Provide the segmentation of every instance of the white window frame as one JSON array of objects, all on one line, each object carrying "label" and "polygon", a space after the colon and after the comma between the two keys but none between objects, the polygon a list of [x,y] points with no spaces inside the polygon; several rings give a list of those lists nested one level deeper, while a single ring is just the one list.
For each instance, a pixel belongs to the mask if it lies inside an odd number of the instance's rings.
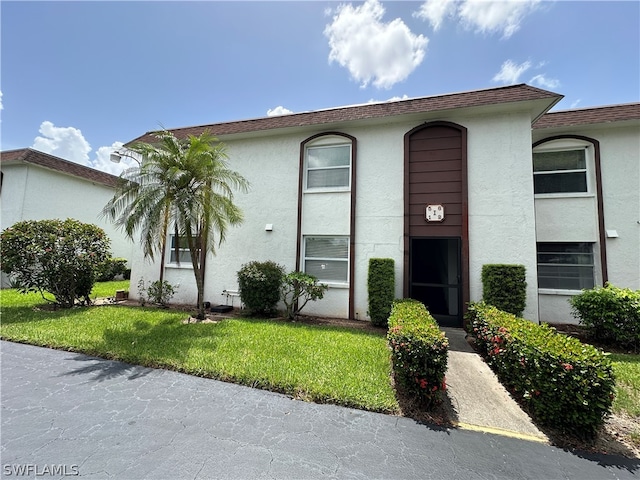
[{"label": "white window frame", "polygon": [[[175,248],[174,243],[176,237],[174,234],[170,234],[167,236],[166,257],[166,266],[173,268],[182,268],[193,269],[191,259],[188,248],[179,248],[179,254],[186,253],[187,257],[186,261],[182,261],[179,263],[172,258],[175,252]],[[186,236],[179,236],[180,239],[186,241]]]},{"label": "white window frame", "polygon": [[[590,197],[594,196],[592,173],[595,167],[594,162],[593,147],[590,143],[576,139],[560,139],[543,143],[533,149],[533,154],[540,153],[550,153],[566,151],[585,150],[585,168],[581,169],[559,170],[549,170],[536,172],[534,169],[534,160],[532,154],[532,166],[534,181],[534,190],[535,198],[556,198],[579,197]],[[569,173],[584,173],[586,186],[586,191],[537,193],[535,193],[535,177],[541,175],[552,175],[567,174]]]},{"label": "white window frame", "polygon": [[[319,283],[337,287],[347,287],[350,281],[349,276],[350,268],[350,249],[351,247],[348,235],[303,235],[303,249],[302,268],[304,272],[307,272],[307,261],[323,261],[337,263],[342,263],[346,264],[346,277],[344,280],[328,279],[318,278]],[[346,241],[347,251],[346,258],[326,257],[315,257],[307,256],[307,240],[316,238],[331,239],[343,239]]]},{"label": "white window frame", "polygon": [[[591,255],[591,264],[567,263],[556,263],[540,262],[540,255],[543,254],[571,255],[572,253],[563,252],[560,248],[557,252],[540,252],[537,247],[537,267],[538,287],[539,293],[549,293],[576,294],[581,292],[583,288],[593,288],[597,283],[597,259],[595,251],[597,244],[593,242],[536,242],[538,244],[577,245],[582,244],[586,244],[590,245],[590,252],[579,252],[577,253]],[[540,266],[549,266],[569,268],[574,267],[591,267],[591,275],[592,285],[583,287],[573,288],[564,288],[553,286],[540,286]]]},{"label": "white window frame", "polygon": [[[352,157],[353,153],[351,143],[342,141],[336,143],[335,138],[330,140],[330,143],[326,143],[321,140],[306,146],[305,151],[304,174],[304,188],[305,192],[339,192],[350,191],[351,187],[351,170],[353,161]],[[344,165],[324,167],[309,167],[309,151],[313,150],[328,149],[337,147],[344,148],[348,148],[349,156],[349,160],[348,165]],[[308,186],[309,171],[321,171],[323,170],[347,170],[347,185],[333,186],[311,187]]]}]

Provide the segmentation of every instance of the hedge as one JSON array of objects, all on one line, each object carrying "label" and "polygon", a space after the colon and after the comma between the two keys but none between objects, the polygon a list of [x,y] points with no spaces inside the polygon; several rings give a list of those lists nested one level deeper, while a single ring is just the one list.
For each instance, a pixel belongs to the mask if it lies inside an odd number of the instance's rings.
[{"label": "hedge", "polygon": [[391,350],[393,368],[396,381],[400,383],[408,393],[427,406],[437,405],[442,399],[442,394],[446,389],[445,375],[447,368],[448,341],[445,335],[439,328],[435,320],[429,313],[423,304],[414,300],[405,299],[394,301],[389,319],[389,329],[387,337]]},{"label": "hedge", "polygon": [[487,264],[482,267],[483,302],[495,306],[501,310],[511,313],[517,316],[521,316],[524,311],[526,304],[526,268],[522,265],[492,264]]},{"label": "hedge", "polygon": [[476,303],[469,306],[467,318],[476,337],[478,348],[500,379],[527,407],[531,416],[538,422],[579,438],[593,437],[610,411],[614,396],[615,382],[611,364],[605,353],[574,338],[557,333],[555,329],[545,324],[538,325],[483,303]]},{"label": "hedge", "polygon": [[372,258],[369,260],[368,281],[368,313],[372,324],[378,326],[387,326],[387,324],[395,294],[394,260],[389,258]]}]

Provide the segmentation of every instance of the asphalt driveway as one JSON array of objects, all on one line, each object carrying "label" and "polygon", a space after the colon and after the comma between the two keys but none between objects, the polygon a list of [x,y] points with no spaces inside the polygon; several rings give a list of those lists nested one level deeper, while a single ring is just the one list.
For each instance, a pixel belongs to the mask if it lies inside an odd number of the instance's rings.
[{"label": "asphalt driveway", "polygon": [[325,478],[348,479],[599,479],[634,478],[640,475],[640,460],[575,454],[545,444],[465,430],[440,430],[408,419],[345,408],[296,401],[282,395],[163,370],[150,369],[78,354],[0,341],[1,379],[1,461],[3,478],[64,478],[69,477],[135,479],[306,479]]}]

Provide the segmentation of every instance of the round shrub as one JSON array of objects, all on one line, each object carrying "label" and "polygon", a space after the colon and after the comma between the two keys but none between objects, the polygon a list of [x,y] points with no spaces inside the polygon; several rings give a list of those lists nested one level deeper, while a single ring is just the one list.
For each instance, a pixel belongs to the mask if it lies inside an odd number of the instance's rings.
[{"label": "round shrub", "polygon": [[243,265],[237,274],[238,281],[241,299],[244,304],[253,314],[270,315],[274,314],[280,297],[280,291],[286,270],[281,266],[272,261],[261,262],[253,261]]},{"label": "round shrub", "polygon": [[[104,231],[95,225],[83,223],[74,219],[56,220],[23,221],[15,224],[2,232],[0,240],[2,263],[2,270],[13,278],[22,293],[31,292],[40,292],[45,299],[51,301],[64,308],[71,308],[77,301],[88,304],[92,302],[89,296],[95,282],[97,269],[110,257],[110,241]],[[45,292],[52,294],[55,299],[51,300],[45,296]]]}]

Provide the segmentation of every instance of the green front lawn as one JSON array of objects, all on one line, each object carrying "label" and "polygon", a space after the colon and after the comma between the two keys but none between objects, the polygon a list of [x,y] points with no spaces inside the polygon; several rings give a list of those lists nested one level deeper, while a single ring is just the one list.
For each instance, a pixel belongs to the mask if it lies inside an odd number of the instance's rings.
[{"label": "green front lawn", "polygon": [[[230,319],[216,323],[182,324],[189,312],[151,308],[129,307],[116,305],[87,307],[53,311],[45,305],[39,294],[23,295],[14,290],[3,290],[1,294],[2,320],[0,335],[3,339],[74,351],[151,367],[160,367],[286,393],[306,400],[331,403],[380,412],[397,413],[399,409],[390,381],[390,361],[385,337],[352,329],[309,325],[272,320],[252,319]],[[107,282],[96,285],[91,297],[114,296],[115,290],[128,288],[128,282]]]}]

